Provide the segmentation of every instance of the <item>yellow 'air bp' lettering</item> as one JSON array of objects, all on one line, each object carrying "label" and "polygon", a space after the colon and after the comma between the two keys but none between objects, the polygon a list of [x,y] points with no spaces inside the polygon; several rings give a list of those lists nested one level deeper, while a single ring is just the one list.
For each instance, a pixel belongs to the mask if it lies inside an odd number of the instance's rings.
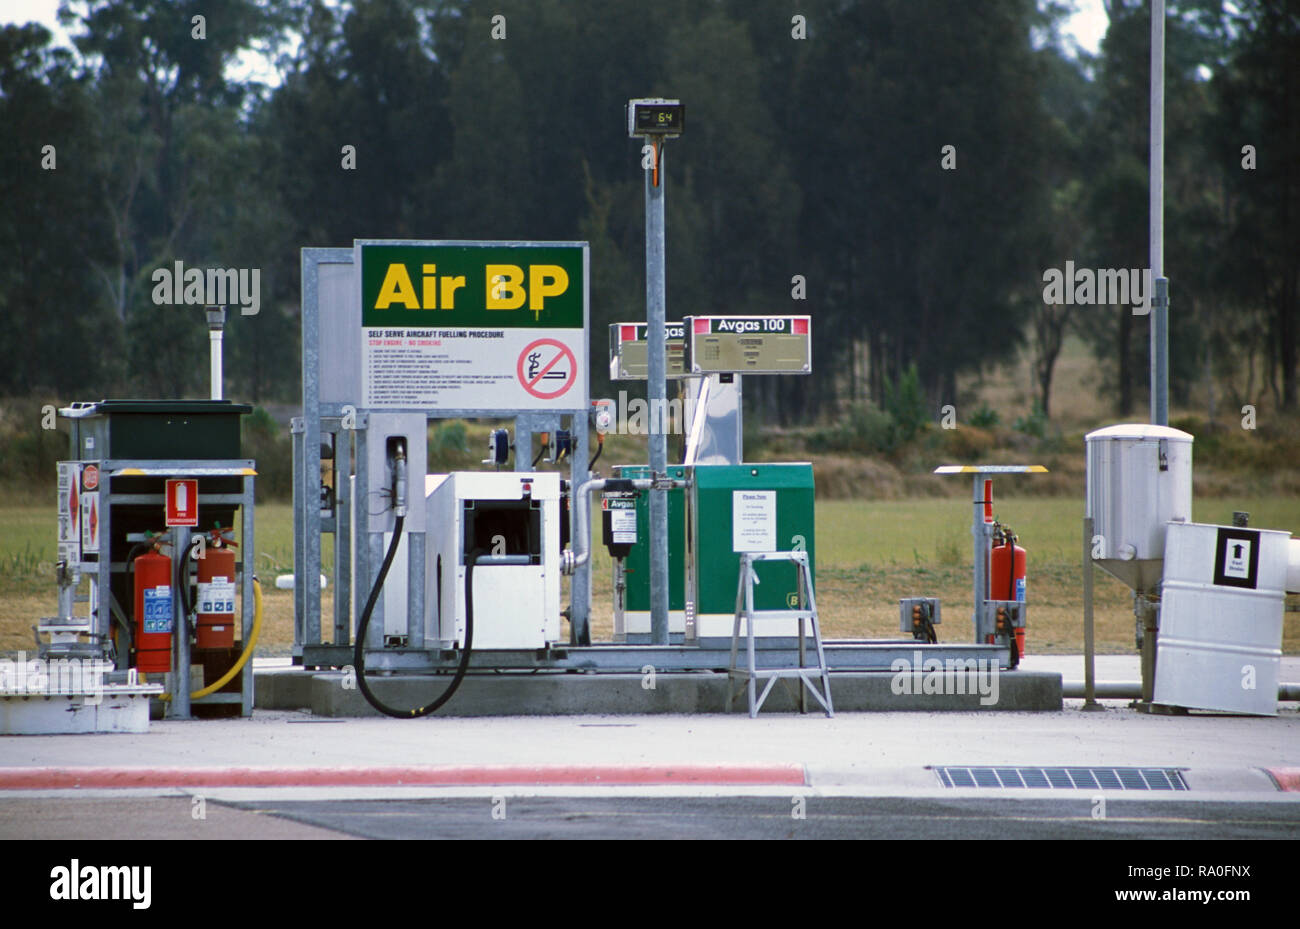
[{"label": "yellow 'air bp' lettering", "polygon": [[[524,286],[525,272],[523,267],[509,264],[487,264],[485,268],[485,308],[489,310],[517,310],[527,302],[529,309],[540,315],[547,298],[561,295],[568,290],[569,277],[565,269],[557,265],[530,265],[527,269],[527,287]],[[405,264],[393,263],[388,266],[374,308],[385,309],[394,306],[410,309],[455,309],[456,291],[466,286],[465,276],[437,275],[437,264],[423,264],[421,286],[418,293]]]},{"label": "yellow 'air bp' lettering", "polygon": [[520,266],[504,264],[489,264],[485,266],[486,286],[486,309],[491,310],[511,310],[520,308],[527,299],[529,310],[539,314],[544,308],[545,298],[563,294],[568,289],[569,281],[568,273],[558,265],[528,265],[528,284],[526,292],[523,285],[524,271]]},{"label": "yellow 'air bp' lettering", "polygon": [[421,297],[418,297],[406,266],[400,263],[389,264],[374,309],[385,309],[394,304],[409,309],[455,309],[455,291],[465,286],[466,280],[465,276],[437,276],[437,264],[422,264]]}]

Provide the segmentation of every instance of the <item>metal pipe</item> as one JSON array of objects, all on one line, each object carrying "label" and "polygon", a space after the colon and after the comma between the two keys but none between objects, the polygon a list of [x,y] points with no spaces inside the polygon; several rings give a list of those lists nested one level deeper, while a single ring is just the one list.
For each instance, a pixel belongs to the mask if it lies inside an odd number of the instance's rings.
[{"label": "metal pipe", "polygon": [[[1104,681],[1094,683],[1096,697],[1106,699],[1139,699],[1142,695],[1142,681]],[[1278,684],[1278,701],[1300,702],[1300,683],[1284,682]],[[1062,684],[1062,696],[1066,698],[1086,698],[1086,681],[1066,680]]]},{"label": "metal pipe", "polygon": [[1154,288],[1151,344],[1152,358],[1152,422],[1157,425],[1168,426],[1169,387],[1168,368],[1168,316],[1169,310],[1168,279],[1162,276],[1155,279]]},{"label": "metal pipe", "polygon": [[222,371],[222,340],[223,334],[220,329],[210,330],[210,384],[211,400],[223,400]]},{"label": "metal pipe", "polygon": [[172,592],[173,614],[173,663],[171,708],[170,719],[192,719],[190,698],[191,690],[191,653],[189,637],[189,618],[184,607],[185,598],[182,592],[188,581],[188,564],[187,560],[192,531],[187,527],[172,527],[173,566],[172,573],[174,579],[179,579]]},{"label": "metal pipe", "polygon": [[[979,643],[981,634],[981,620],[984,601],[989,599],[989,573],[991,525],[987,522],[984,515],[991,500],[991,480],[986,480],[986,475],[976,472],[973,478],[973,512],[972,531],[974,552],[973,557],[973,580],[974,598],[973,613],[974,641]],[[987,482],[989,497],[985,497]]]},{"label": "metal pipe", "polygon": [[1142,623],[1143,631],[1143,640],[1141,652],[1141,665],[1143,688],[1141,697],[1143,704],[1150,706],[1153,700],[1155,677],[1157,670],[1158,606],[1142,590],[1135,593],[1135,602],[1138,613],[1138,621]]},{"label": "metal pipe", "polygon": [[210,388],[211,400],[223,400],[222,369],[222,348],[223,330],[226,312],[224,307],[207,307],[205,312],[210,335]]},{"label": "metal pipe", "polygon": [[1091,710],[1097,708],[1096,699],[1094,620],[1093,585],[1092,540],[1094,530],[1094,519],[1086,515],[1083,521],[1083,583],[1085,676],[1084,689],[1085,709]]},{"label": "metal pipe", "polygon": [[1157,295],[1151,299],[1154,311],[1150,339],[1151,365],[1151,423],[1159,425],[1168,425],[1168,351],[1167,328],[1167,280],[1164,285],[1166,298],[1163,302],[1157,297],[1160,291],[1159,282],[1164,276],[1163,257],[1164,121],[1165,0],[1152,0],[1150,83],[1149,194],[1149,240],[1150,278],[1155,284]]},{"label": "metal pipe", "polygon": [[658,482],[649,478],[633,479],[592,478],[582,483],[573,494],[574,522],[571,547],[562,554],[562,574],[572,574],[580,567],[588,563],[591,555],[590,496],[591,492],[604,490],[607,486],[612,490],[650,490],[658,483],[666,489],[686,486],[686,480],[666,479]]},{"label": "metal pipe", "polygon": [[[665,334],[666,299],[665,274],[664,161],[665,140],[660,138],[652,142],[655,164],[645,170],[646,216],[646,285],[648,360],[647,391],[650,411],[649,464],[653,478],[666,477],[666,357]],[[667,490],[653,489],[650,496],[649,518],[651,645],[669,645],[668,520]]]}]

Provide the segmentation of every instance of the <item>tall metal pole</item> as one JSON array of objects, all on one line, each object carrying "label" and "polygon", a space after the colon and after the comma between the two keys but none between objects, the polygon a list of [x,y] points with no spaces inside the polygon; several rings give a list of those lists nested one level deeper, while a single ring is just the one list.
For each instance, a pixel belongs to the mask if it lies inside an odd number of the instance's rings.
[{"label": "tall metal pole", "polygon": [[[645,170],[646,210],[646,286],[648,357],[648,398],[650,410],[649,462],[653,477],[666,477],[666,389],[665,302],[664,138],[650,140],[654,146],[655,164]],[[667,490],[653,488],[650,493],[650,575],[651,645],[669,645],[668,512]]]},{"label": "tall metal pole", "polygon": [[1158,425],[1168,425],[1168,281],[1164,278],[1163,257],[1164,111],[1165,1],[1152,0],[1151,45],[1149,169],[1149,244],[1150,272],[1153,285],[1150,345],[1151,361],[1151,423]]},{"label": "tall metal pole", "polygon": [[1091,712],[1104,709],[1096,700],[1093,579],[1093,565],[1092,554],[1094,527],[1093,517],[1085,516],[1083,522],[1083,553],[1082,562],[1084,625],[1084,668],[1085,678],[1083,710]]},{"label": "tall metal pole", "polygon": [[191,542],[191,530],[187,527],[172,527],[173,577],[177,581],[172,590],[173,614],[173,656],[172,697],[169,718],[178,719],[191,719],[191,656],[188,617],[184,607],[184,597],[182,592],[188,582],[188,552]]}]

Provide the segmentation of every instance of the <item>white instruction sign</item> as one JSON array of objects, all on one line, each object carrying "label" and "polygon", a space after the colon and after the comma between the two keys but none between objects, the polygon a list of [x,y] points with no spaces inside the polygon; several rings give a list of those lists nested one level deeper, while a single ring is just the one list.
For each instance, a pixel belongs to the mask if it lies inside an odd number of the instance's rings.
[{"label": "white instruction sign", "polygon": [[393,240],[355,240],[354,255],[361,308],[361,398],[365,408],[473,411],[539,410],[588,412],[588,245],[580,242],[465,242]]},{"label": "white instruction sign", "polygon": [[235,585],[233,579],[218,575],[207,582],[198,583],[198,612],[205,614],[222,614],[233,615],[235,600]]},{"label": "white instruction sign", "polygon": [[776,513],[776,491],[749,491],[733,491],[733,552],[770,552],[777,550]]}]

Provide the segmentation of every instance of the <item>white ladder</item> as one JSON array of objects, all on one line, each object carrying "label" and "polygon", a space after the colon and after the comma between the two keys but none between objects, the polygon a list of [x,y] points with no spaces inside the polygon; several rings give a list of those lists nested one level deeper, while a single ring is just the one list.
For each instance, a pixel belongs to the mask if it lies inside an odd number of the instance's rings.
[{"label": "white ladder", "polygon": [[[828,670],[823,649],[814,597],[809,558],[806,551],[789,552],[741,553],[737,596],[728,674],[728,694],[726,708],[729,713],[739,689],[734,684],[738,678],[747,690],[749,714],[754,719],[778,679],[788,688],[790,679],[798,678],[802,684],[797,698],[801,711],[806,711],[804,690],[813,694],[830,718],[833,714]],[[755,620],[797,618],[799,626],[799,667],[756,668]],[[798,605],[796,609],[755,611],[753,603],[753,585],[758,582],[753,564],[763,561],[786,561],[795,564],[798,577]],[[817,655],[817,666],[805,667],[804,621],[810,622]],[[747,665],[743,669],[736,666],[742,619],[747,626]],[[757,691],[758,679],[768,679],[760,695]],[[820,691],[813,679],[820,678]]]}]

